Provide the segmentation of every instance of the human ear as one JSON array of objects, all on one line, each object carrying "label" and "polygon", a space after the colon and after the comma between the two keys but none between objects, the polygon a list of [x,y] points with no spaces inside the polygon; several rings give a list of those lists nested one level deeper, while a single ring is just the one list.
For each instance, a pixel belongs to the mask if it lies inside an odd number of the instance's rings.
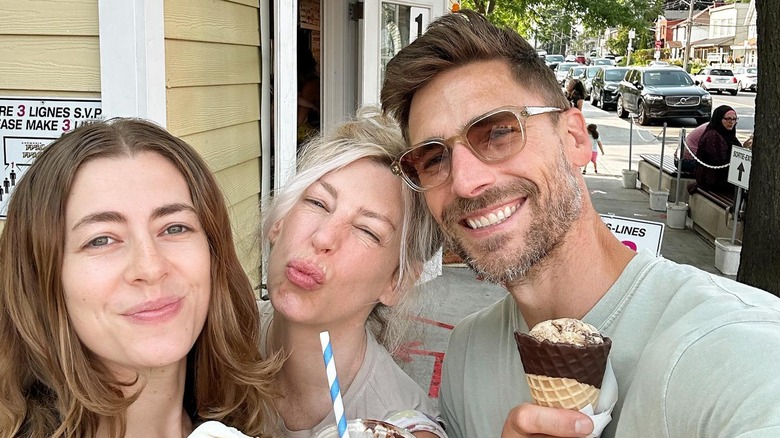
[{"label": "human ear", "polygon": [[565,150],[571,164],[575,167],[581,167],[590,162],[592,151],[590,136],[588,135],[585,121],[581,111],[575,109],[571,109],[561,114],[561,123],[566,130],[564,141]]},{"label": "human ear", "polygon": [[273,224],[269,231],[269,235],[268,238],[271,245],[275,244],[275,242],[278,236],[281,232],[282,227],[283,223],[283,220],[280,220]]},{"label": "human ear", "polygon": [[399,286],[399,268],[395,269],[389,281],[389,286],[379,297],[379,301],[388,306],[395,306],[401,299],[404,295],[406,291],[410,290],[417,282],[421,277],[424,267],[424,263],[418,263],[406,276],[403,284]]}]

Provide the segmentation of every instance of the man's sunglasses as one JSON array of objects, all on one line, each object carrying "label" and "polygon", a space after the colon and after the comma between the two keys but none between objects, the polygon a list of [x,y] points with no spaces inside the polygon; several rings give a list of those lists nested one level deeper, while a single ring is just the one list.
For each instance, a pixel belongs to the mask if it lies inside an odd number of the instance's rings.
[{"label": "man's sunglasses", "polygon": [[423,191],[441,186],[449,179],[451,172],[451,156],[454,145],[458,142],[467,147],[477,158],[486,163],[500,162],[518,154],[523,148],[526,142],[525,127],[525,120],[533,115],[564,111],[560,108],[531,106],[525,107],[508,106],[495,109],[476,118],[465,127],[461,133],[447,139],[431,139],[418,144],[402,154],[392,165],[393,173],[403,178],[414,191]]}]

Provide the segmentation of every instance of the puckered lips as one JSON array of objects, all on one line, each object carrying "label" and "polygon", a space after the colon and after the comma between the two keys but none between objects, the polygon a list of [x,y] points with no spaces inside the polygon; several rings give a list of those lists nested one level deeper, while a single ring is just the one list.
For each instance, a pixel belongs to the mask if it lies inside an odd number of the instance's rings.
[{"label": "puckered lips", "polygon": [[469,228],[476,230],[499,224],[505,221],[514,214],[522,205],[524,201],[513,200],[509,203],[491,210],[483,211],[477,214],[469,216],[462,221]]},{"label": "puckered lips", "polygon": [[313,290],[319,288],[325,279],[325,273],[320,267],[313,263],[302,259],[296,259],[290,261],[285,269],[285,273],[289,281],[295,285],[305,290]]}]

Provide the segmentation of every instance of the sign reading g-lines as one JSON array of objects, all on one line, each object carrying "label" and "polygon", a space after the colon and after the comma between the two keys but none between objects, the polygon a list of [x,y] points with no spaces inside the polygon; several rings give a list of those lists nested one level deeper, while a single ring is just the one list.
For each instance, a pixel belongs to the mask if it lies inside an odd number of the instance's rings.
[{"label": "sign reading g-lines", "polygon": [[602,214],[601,217],[603,221],[613,234],[625,245],[637,252],[644,249],[649,250],[655,254],[660,255],[661,244],[663,235],[664,227],[662,223]]},{"label": "sign reading g-lines", "polygon": [[2,172],[0,186],[0,218],[5,218],[8,200],[17,182],[34,160],[52,141],[81,125],[102,119],[101,101],[96,99],[25,98],[15,97],[0,97],[0,144],[2,148]]}]

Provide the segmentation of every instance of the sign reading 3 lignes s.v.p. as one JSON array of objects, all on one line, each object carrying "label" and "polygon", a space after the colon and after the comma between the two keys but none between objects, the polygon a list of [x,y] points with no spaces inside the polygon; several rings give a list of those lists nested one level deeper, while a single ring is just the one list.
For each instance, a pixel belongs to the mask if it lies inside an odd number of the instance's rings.
[{"label": "sign reading 3 lignes s.v.p.", "polygon": [[2,145],[2,173],[0,183],[0,218],[5,218],[9,199],[18,181],[39,154],[55,139],[81,125],[102,119],[101,101],[96,99],[29,98],[19,97],[0,97],[0,145]]},{"label": "sign reading 3 lignes s.v.p.", "polygon": [[641,250],[646,249],[652,252],[656,255],[660,255],[661,244],[663,235],[664,227],[663,223],[642,220],[602,214],[601,217],[603,221],[613,234],[617,238],[625,245],[637,252]]}]

